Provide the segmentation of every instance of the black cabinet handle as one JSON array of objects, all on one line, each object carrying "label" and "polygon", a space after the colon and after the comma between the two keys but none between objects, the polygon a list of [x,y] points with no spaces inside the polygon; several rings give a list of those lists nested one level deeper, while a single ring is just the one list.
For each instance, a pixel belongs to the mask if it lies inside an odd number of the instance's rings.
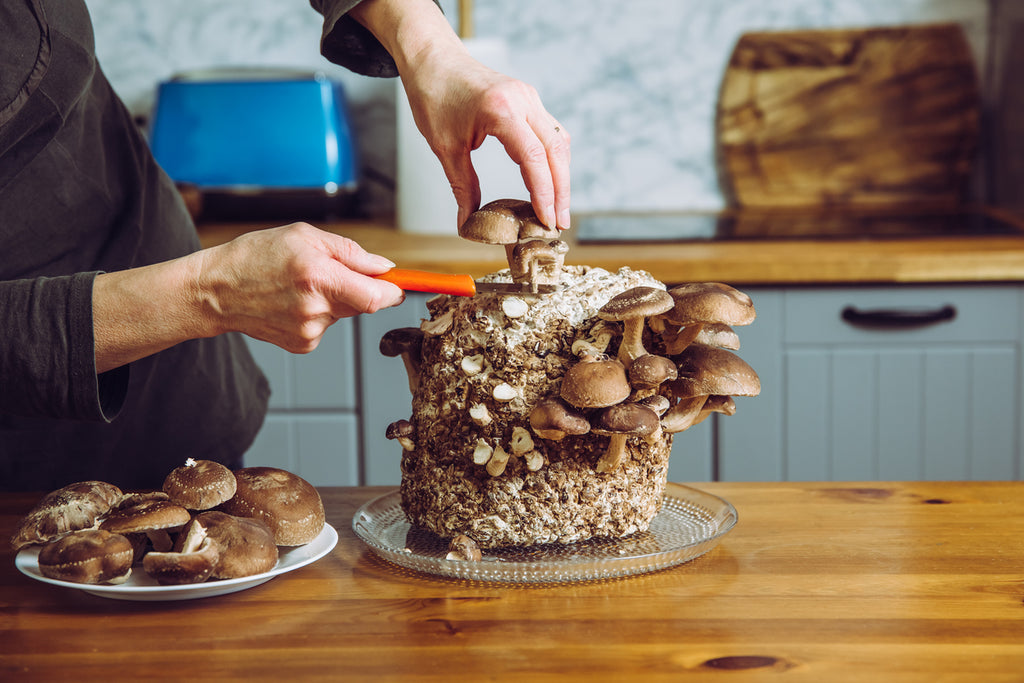
[{"label": "black cabinet handle", "polygon": [[927,326],[955,319],[957,312],[953,305],[945,305],[940,308],[928,309],[878,309],[862,310],[852,306],[847,306],[840,312],[843,320],[854,326],[884,329],[904,329]]}]

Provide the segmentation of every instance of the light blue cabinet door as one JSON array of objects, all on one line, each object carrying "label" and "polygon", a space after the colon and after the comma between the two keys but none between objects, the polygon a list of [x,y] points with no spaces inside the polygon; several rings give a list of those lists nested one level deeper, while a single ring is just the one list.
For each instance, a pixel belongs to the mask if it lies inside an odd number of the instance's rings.
[{"label": "light blue cabinet door", "polygon": [[281,468],[295,473],[318,486],[354,486],[359,484],[359,439],[358,420],[354,414],[271,414],[267,418],[253,445],[246,454],[245,461],[246,466],[268,466]]},{"label": "light blue cabinet door", "polygon": [[[835,290],[752,292],[756,302],[775,299],[782,303],[779,320],[771,320],[760,307],[756,325],[769,334],[756,337],[748,360],[762,376],[763,395],[753,400],[759,419],[746,422],[730,418],[720,421],[720,468],[725,479],[786,479],[790,480],[1013,479],[1021,477],[1021,293],[1016,285],[953,288],[919,287]],[[958,311],[954,320],[933,325],[893,330],[849,326],[840,313],[849,305],[861,310],[892,309],[932,309],[949,304]],[[766,354],[778,354],[775,363]]]},{"label": "light blue cabinet door", "polygon": [[361,426],[363,437],[363,461],[364,483],[368,485],[399,485],[401,478],[401,447],[394,441],[387,440],[384,433],[391,422],[410,418],[412,397],[409,389],[408,376],[401,358],[383,356],[379,350],[380,339],[389,330],[404,327],[418,327],[422,319],[429,317],[425,304],[430,295],[410,294],[401,305],[357,318],[357,330],[361,359],[360,368]]}]

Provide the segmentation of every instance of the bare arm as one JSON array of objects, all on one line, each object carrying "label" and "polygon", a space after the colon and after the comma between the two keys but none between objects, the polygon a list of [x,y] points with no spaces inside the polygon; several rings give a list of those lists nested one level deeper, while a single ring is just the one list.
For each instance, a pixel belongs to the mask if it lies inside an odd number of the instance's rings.
[{"label": "bare arm", "polygon": [[374,311],[400,303],[405,295],[395,285],[369,277],[386,271],[394,265],[380,256],[369,254],[351,240],[300,223],[246,234],[228,243],[167,262],[97,276],[93,289],[93,319],[97,373],[101,373],[188,340],[236,330],[299,354],[313,350],[328,327],[340,318]]}]

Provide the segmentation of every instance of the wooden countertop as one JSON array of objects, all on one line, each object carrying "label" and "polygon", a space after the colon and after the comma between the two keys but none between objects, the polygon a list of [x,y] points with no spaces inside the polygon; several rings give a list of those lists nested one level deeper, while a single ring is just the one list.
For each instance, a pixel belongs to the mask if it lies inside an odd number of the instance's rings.
[{"label": "wooden countertop", "polygon": [[[735,285],[791,285],[1024,282],[1024,229],[1020,235],[1006,235],[870,240],[836,240],[726,241],[663,243],[573,244],[565,263],[587,265],[613,270],[625,266],[646,271],[667,284],[685,281],[723,281]],[[469,273],[476,277],[507,267],[502,247],[473,243],[453,235],[418,235],[401,232],[384,223],[355,221],[323,224],[318,226],[351,238],[370,251],[388,257],[403,267],[457,273]],[[200,235],[204,246],[212,246],[229,240],[246,231],[267,227],[271,224],[239,223],[200,225]],[[572,243],[572,230],[565,237]]]},{"label": "wooden countertop", "polygon": [[[637,577],[590,583],[530,587],[447,580],[400,569],[377,558],[354,535],[349,524],[358,506],[387,489],[323,489],[328,520],[341,534],[337,549],[318,562],[237,594],[171,603],[117,601],[37,582],[16,571],[13,552],[5,548],[0,559],[0,677],[4,680],[209,679],[482,681],[762,680],[853,681],[1021,681],[1024,662],[1024,483],[874,483],[713,483],[698,487],[727,499],[738,509],[739,523],[713,551],[687,564]],[[0,495],[0,532],[5,538],[38,496],[22,494]]]}]

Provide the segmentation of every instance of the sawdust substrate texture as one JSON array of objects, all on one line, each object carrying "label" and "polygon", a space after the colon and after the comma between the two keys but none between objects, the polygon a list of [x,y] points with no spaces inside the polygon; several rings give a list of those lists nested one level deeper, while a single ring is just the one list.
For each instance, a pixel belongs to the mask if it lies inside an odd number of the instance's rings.
[{"label": "sawdust substrate texture", "polygon": [[[451,319],[451,325],[442,334],[426,336],[423,346],[419,385],[413,397],[414,450],[403,452],[401,493],[403,508],[410,522],[446,538],[465,533],[484,548],[574,542],[603,537],[617,538],[646,530],[659,509],[666,481],[671,434],[651,443],[636,437],[629,438],[623,466],[613,473],[597,474],[595,465],[608,446],[609,437],[590,434],[553,441],[540,438],[530,430],[536,450],[545,456],[542,468],[530,472],[524,457],[511,456],[502,475],[491,477],[484,465],[473,463],[473,452],[480,438],[512,454],[511,437],[516,426],[529,430],[529,412],[540,399],[558,394],[562,376],[579,359],[570,351],[574,340],[588,338],[601,306],[618,293],[639,285],[664,287],[647,273],[624,268],[616,273],[579,266],[563,268],[563,290],[556,295],[524,298],[529,305],[526,315],[510,319],[502,310],[502,296],[488,295],[469,298],[441,296],[428,302],[432,321]],[[483,370],[470,376],[460,367],[464,357],[483,355]],[[482,426],[470,419],[469,408],[475,404],[485,405],[492,422]],[[511,401],[495,400],[494,387],[505,382],[516,390]],[[494,281],[510,281],[507,270],[487,277]],[[608,353],[618,348],[616,335]]]}]

